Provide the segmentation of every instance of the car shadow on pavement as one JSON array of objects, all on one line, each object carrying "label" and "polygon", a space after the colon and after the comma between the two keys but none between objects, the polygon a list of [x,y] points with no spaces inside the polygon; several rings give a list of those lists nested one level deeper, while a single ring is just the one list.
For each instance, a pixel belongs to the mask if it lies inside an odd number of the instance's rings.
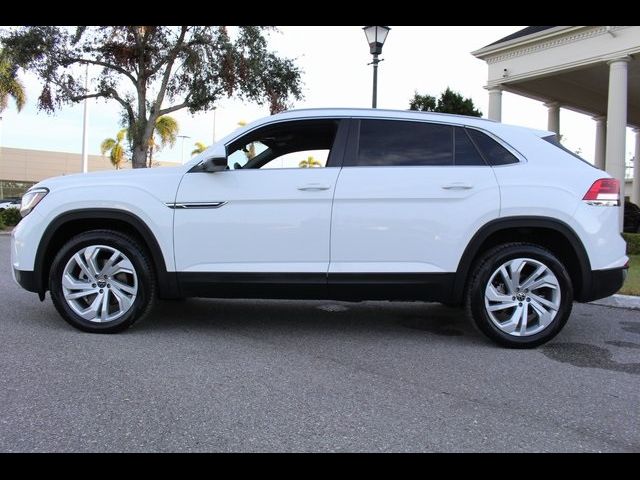
[{"label": "car shadow on pavement", "polygon": [[244,331],[248,329],[270,329],[281,332],[286,329],[293,335],[301,331],[308,333],[351,332],[363,331],[415,336],[421,333],[443,337],[451,337],[457,342],[486,343],[470,324],[463,309],[447,307],[437,303],[368,301],[354,303],[330,301],[316,301],[216,299],[193,298],[180,301],[159,301],[146,318],[131,328],[136,331],[185,330],[214,331],[218,329]]}]

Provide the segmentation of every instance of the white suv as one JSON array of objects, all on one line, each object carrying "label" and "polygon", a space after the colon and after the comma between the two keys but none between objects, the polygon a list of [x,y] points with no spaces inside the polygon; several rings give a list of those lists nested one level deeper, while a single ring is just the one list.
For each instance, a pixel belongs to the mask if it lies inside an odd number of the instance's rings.
[{"label": "white suv", "polygon": [[38,293],[42,301],[48,289],[55,307],[69,324],[89,332],[115,332],[125,329],[149,311],[154,298],[207,297],[420,300],[467,306],[477,327],[494,341],[510,347],[532,347],[552,339],[568,320],[574,300],[584,302],[611,295],[622,286],[628,262],[619,226],[619,183],[559,145],[554,134],[470,117],[405,111],[342,109],[296,110],[261,119],[229,135],[183,166],[74,175],[44,180],[23,197],[22,212],[25,217],[12,234],[12,260],[15,279],[25,289]]}]

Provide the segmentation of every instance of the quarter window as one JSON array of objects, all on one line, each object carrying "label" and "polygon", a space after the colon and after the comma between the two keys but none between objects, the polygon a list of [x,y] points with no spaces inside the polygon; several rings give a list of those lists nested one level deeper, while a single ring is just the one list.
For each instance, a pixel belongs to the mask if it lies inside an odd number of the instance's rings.
[{"label": "quarter window", "polygon": [[356,159],[346,159],[345,165],[372,166],[453,166],[453,130],[452,126],[431,123],[388,120],[361,120],[359,143],[359,150]]},{"label": "quarter window", "polygon": [[520,161],[515,156],[504,147],[484,133],[474,129],[465,129],[469,134],[486,160],[489,165],[493,166],[517,163]]}]

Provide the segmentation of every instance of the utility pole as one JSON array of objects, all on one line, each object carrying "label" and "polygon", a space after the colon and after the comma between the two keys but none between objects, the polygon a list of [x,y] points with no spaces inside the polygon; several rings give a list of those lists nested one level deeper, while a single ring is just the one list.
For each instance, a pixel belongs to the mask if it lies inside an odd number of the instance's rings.
[{"label": "utility pole", "polygon": [[[88,100],[89,99],[85,98],[84,103],[83,123],[82,146],[82,172],[87,174],[88,170],[88,139],[87,132],[88,110]],[[88,72],[89,64],[85,63],[86,66],[85,71],[85,92],[88,92]]]}]

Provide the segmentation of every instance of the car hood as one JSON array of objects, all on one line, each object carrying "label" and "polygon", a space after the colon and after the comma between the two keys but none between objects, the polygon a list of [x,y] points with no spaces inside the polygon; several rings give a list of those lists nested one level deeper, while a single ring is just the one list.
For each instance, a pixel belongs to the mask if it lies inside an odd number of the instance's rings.
[{"label": "car hood", "polygon": [[[166,167],[103,171],[59,176],[46,179],[37,184],[32,188],[44,187],[52,191],[91,187],[102,188],[106,187],[115,189],[122,187],[141,189],[149,192],[162,201],[171,201],[175,198],[175,194],[179,181],[189,168],[181,165],[176,167]],[[117,193],[113,192],[116,198]]]}]

